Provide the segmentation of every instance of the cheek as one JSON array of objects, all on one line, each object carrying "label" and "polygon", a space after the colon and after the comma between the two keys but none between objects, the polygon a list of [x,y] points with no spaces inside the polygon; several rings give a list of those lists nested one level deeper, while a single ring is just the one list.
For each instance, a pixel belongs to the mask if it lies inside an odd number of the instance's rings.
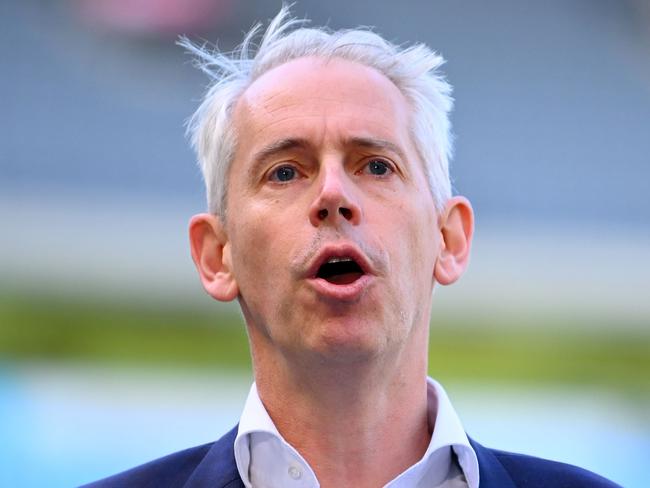
[{"label": "cheek", "polygon": [[268,264],[273,262],[267,255],[269,242],[269,231],[261,218],[246,212],[241,212],[237,216],[233,216],[232,221],[236,223],[230,232],[230,237],[232,244],[233,261],[234,273],[239,285],[241,293],[247,300],[250,286],[256,279],[263,280],[270,274],[264,267]]},{"label": "cheek", "polygon": [[277,229],[286,229],[284,223],[279,221],[272,213],[253,207],[241,212],[234,218],[237,223],[231,232],[234,271],[240,290],[241,295],[248,304],[262,307],[273,302],[273,296],[278,294],[277,290],[281,287],[288,272],[287,261],[291,251],[289,239],[293,234],[289,232],[278,233]]},{"label": "cheek", "polygon": [[402,227],[396,235],[400,236],[401,243],[399,256],[401,270],[397,273],[402,279],[402,288],[408,290],[414,299],[418,300],[423,297],[430,296],[433,285],[433,276],[436,252],[438,243],[437,230],[435,223],[435,216],[431,215],[420,208],[403,208],[403,215],[409,215],[413,218],[402,218]]}]

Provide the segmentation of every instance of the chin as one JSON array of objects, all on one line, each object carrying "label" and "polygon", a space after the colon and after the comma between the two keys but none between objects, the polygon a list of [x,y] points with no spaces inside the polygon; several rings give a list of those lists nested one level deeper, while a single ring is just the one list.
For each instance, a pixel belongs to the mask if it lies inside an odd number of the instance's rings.
[{"label": "chin", "polygon": [[379,356],[387,349],[388,339],[383,329],[377,328],[377,322],[369,322],[357,319],[353,321],[348,318],[338,318],[328,320],[320,324],[320,330],[312,337],[308,348],[321,356],[324,360],[345,363],[351,363],[370,360]]}]

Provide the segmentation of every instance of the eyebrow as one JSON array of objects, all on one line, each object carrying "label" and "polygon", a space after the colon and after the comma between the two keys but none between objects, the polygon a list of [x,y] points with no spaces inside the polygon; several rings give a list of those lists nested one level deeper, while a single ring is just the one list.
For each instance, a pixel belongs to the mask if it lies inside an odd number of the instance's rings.
[{"label": "eyebrow", "polygon": [[[300,138],[286,138],[273,142],[259,150],[254,156],[254,161],[261,161],[266,159],[279,153],[294,149],[303,149],[307,148],[311,145],[306,139]],[[352,137],[344,140],[344,146],[353,146],[377,150],[388,150],[393,152],[405,160],[405,154],[399,146],[387,140],[371,137]]]},{"label": "eyebrow", "polygon": [[351,146],[360,147],[373,150],[388,150],[398,155],[402,160],[406,160],[406,157],[402,149],[397,145],[387,140],[371,137],[352,137],[345,141],[347,146]]},{"label": "eyebrow", "polygon": [[279,153],[294,149],[305,149],[310,145],[305,139],[297,138],[288,138],[279,140],[271,143],[255,153],[253,160],[257,162],[261,162]]}]

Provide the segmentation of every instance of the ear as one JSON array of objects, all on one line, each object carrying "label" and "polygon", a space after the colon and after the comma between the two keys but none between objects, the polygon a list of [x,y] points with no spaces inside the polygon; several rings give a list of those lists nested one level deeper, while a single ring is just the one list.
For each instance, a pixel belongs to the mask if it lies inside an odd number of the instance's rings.
[{"label": "ear", "polygon": [[237,297],[239,292],[238,287],[232,271],[232,261],[229,241],[220,219],[214,215],[205,213],[193,216],[190,221],[189,228],[189,234],[192,257],[198,271],[203,286],[209,295],[220,301],[230,301]]},{"label": "ear", "polygon": [[448,285],[453,283],[461,277],[468,265],[474,226],[474,214],[470,203],[465,197],[455,196],[449,200],[444,211],[439,218],[439,223],[441,238],[440,250],[434,269],[434,276],[437,282],[443,285]]}]

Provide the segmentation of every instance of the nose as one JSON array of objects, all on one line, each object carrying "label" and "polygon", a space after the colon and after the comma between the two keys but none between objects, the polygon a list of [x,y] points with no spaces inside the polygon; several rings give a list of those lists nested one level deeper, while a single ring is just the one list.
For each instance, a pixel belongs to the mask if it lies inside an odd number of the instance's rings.
[{"label": "nose", "polygon": [[309,216],[310,222],[316,227],[327,224],[336,225],[346,222],[356,225],[360,224],[362,213],[361,208],[355,196],[355,189],[344,169],[339,165],[333,165],[324,168],[320,180],[320,184],[317,195],[310,209]]}]

